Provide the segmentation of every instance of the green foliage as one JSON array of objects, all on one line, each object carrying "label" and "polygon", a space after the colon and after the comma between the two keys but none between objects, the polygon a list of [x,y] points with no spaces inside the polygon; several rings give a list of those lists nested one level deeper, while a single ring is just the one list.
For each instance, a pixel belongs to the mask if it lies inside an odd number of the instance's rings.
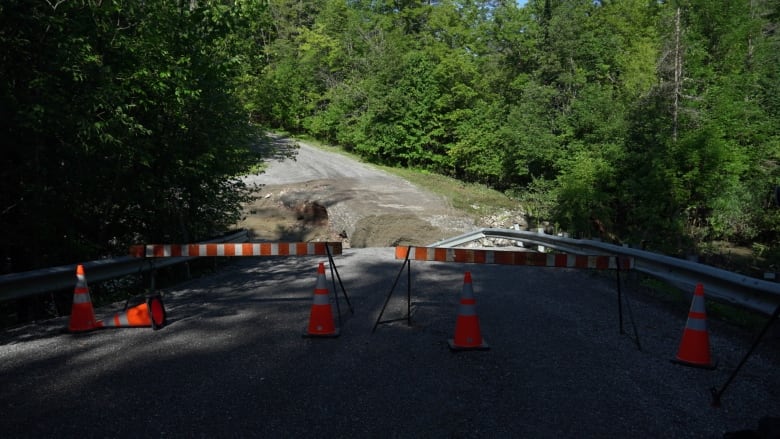
[{"label": "green foliage", "polygon": [[[780,239],[780,216],[770,196],[780,181],[780,38],[777,0],[590,1],[530,0],[525,4],[479,0],[430,2],[246,0],[170,4],[126,1],[40,3],[9,0],[0,7],[0,131],[12,146],[2,158],[0,219],[11,236],[36,236],[28,255],[37,255],[52,242],[66,241],[52,258],[105,252],[108,241],[120,248],[131,239],[192,239],[218,229],[234,220],[246,192],[234,177],[254,163],[248,148],[255,134],[248,121],[315,136],[380,163],[428,170],[506,191],[524,202],[534,220],[558,223],[574,235],[594,235],[597,223],[613,236],[675,253],[691,250],[700,240],[719,239],[775,245]],[[23,244],[18,239],[2,251],[14,255]]]},{"label": "green foliage", "polygon": [[237,219],[248,192],[236,177],[254,162],[249,147],[257,135],[236,95],[236,78],[241,70],[238,61],[242,48],[233,44],[232,34],[240,23],[236,10],[216,2],[200,2],[194,9],[163,3],[128,3],[116,0],[108,2],[5,2],[0,10],[0,59],[2,124],[0,129],[8,147],[0,176],[2,198],[0,223],[8,235],[2,250],[17,270],[125,253],[128,244],[139,241],[181,241],[202,238],[222,231]]},{"label": "green foliage", "polygon": [[612,198],[615,191],[615,159],[620,153],[620,146],[604,144],[599,149],[591,151],[581,148],[573,152],[562,167],[564,169],[557,178],[556,203],[554,216],[565,229],[590,236],[600,237],[598,231],[594,229],[594,221],[599,221],[608,230],[614,230],[614,212],[612,206]]},{"label": "green foliage", "polygon": [[502,114],[498,109],[485,104],[482,108],[478,107],[474,110],[463,110],[453,122],[457,122],[455,136],[460,140],[449,149],[450,156],[455,166],[455,174],[467,181],[479,181],[500,188],[505,186],[504,178],[505,176],[504,167],[507,161],[506,153],[508,148],[506,136],[502,132]]},{"label": "green foliage", "polygon": [[[676,253],[702,239],[746,240],[776,235],[777,228],[765,229],[775,215],[766,207],[766,193],[778,183],[777,116],[776,82],[766,78],[777,78],[777,4],[769,1],[712,2],[705,0],[670,2],[625,1],[611,2],[536,0],[519,9],[513,2],[351,2],[346,5],[326,2],[307,26],[279,34],[306,36],[305,41],[290,37],[279,39],[291,49],[279,55],[277,73],[289,80],[302,77],[315,82],[284,94],[287,100],[316,99],[314,105],[299,105],[300,125],[277,118],[279,125],[299,127],[380,163],[424,168],[509,191],[527,202],[544,219],[561,224],[575,234],[594,234],[594,221],[609,229],[610,234],[632,240],[653,240],[655,246]],[[294,63],[300,77],[282,66]]]}]

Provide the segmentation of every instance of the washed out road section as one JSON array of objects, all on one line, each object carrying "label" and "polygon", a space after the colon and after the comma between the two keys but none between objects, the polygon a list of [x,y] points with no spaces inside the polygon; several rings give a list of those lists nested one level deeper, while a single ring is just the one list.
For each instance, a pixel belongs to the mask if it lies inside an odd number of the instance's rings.
[{"label": "washed out road section", "polygon": [[340,154],[319,149],[298,141],[299,148],[292,148],[292,141],[277,136],[273,141],[277,149],[287,148],[290,152],[268,162],[269,166],[264,173],[245,177],[246,183],[261,185],[257,200],[247,207],[247,217],[238,225],[253,230],[256,239],[313,240],[342,239],[351,247],[380,247],[396,245],[425,245],[475,229],[474,220],[456,210],[442,197],[420,188],[398,177]]}]

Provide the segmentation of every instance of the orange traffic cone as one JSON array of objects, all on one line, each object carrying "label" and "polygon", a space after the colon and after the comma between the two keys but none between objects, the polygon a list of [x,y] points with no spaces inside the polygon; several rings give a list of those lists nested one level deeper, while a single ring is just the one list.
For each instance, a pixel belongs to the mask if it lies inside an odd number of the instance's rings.
[{"label": "orange traffic cone", "polygon": [[711,360],[709,339],[706,322],[706,313],[704,295],[704,289],[702,284],[697,284],[689,312],[687,321],[676,357],[671,361],[683,365],[711,369],[715,368]]},{"label": "orange traffic cone", "polygon": [[78,265],[76,270],[77,282],[74,291],[74,297],[68,327],[68,331],[73,332],[83,332],[98,329],[99,325],[95,318],[94,310],[92,304],[88,286],[85,277],[83,265]]},{"label": "orange traffic cone", "polygon": [[326,282],[324,264],[320,263],[318,267],[318,274],[316,286],[314,292],[313,303],[311,308],[309,324],[304,336],[313,337],[336,337],[340,335],[339,329],[335,328],[333,317],[332,308],[329,301],[329,290]]},{"label": "orange traffic cone", "polygon": [[155,330],[162,328],[166,320],[166,312],[160,295],[154,295],[146,298],[146,302],[116,314],[112,317],[101,322],[99,326],[107,328],[111,327],[115,328],[130,327],[151,327]]},{"label": "orange traffic cone", "polygon": [[479,320],[476,311],[476,302],[474,298],[471,274],[470,272],[465,272],[464,281],[457,317],[454,339],[447,340],[451,350],[487,350],[489,347],[482,338],[480,330]]}]

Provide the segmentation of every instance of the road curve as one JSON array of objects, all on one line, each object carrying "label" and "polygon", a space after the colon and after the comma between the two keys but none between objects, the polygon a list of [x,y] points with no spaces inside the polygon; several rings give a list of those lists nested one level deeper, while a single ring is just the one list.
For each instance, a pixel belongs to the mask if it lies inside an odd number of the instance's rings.
[{"label": "road curve", "polygon": [[[277,158],[268,162],[269,165],[264,173],[250,177],[247,181],[263,184],[289,184],[324,179],[349,179],[374,180],[395,186],[404,181],[383,172],[345,156],[319,149],[300,141],[295,141],[299,148],[289,148],[291,155]],[[286,138],[274,137],[276,144],[293,144],[292,140]]]}]

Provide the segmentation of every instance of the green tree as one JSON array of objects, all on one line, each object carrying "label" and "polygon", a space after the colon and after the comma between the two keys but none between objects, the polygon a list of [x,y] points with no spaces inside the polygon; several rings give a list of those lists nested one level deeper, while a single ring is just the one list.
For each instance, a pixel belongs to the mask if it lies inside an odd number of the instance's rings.
[{"label": "green tree", "polygon": [[523,8],[510,1],[389,1],[317,2],[310,5],[279,0],[271,8],[276,31],[257,98],[269,96],[258,112],[272,124],[294,130],[305,130],[378,162],[429,169],[506,190],[534,204],[536,213],[579,234],[593,234],[595,221],[623,239],[665,238],[658,246],[679,252],[701,239],[718,238],[748,240],[758,236],[774,236],[776,216],[767,209],[767,195],[777,183],[777,2],[773,0],[722,2],[708,0],[652,1],[530,0]]},{"label": "green tree", "polygon": [[257,136],[235,92],[238,48],[228,43],[237,22],[233,9],[218,2],[201,2],[194,8],[157,3],[139,4],[117,0],[109,2],[57,3],[5,2],[0,10],[0,49],[2,88],[0,104],[4,118],[0,127],[10,147],[0,177],[2,188],[2,225],[8,236],[2,250],[14,258],[14,269],[31,268],[120,253],[136,240],[175,240],[198,239],[223,230],[237,219],[247,193],[236,176],[252,162],[249,147]]}]

